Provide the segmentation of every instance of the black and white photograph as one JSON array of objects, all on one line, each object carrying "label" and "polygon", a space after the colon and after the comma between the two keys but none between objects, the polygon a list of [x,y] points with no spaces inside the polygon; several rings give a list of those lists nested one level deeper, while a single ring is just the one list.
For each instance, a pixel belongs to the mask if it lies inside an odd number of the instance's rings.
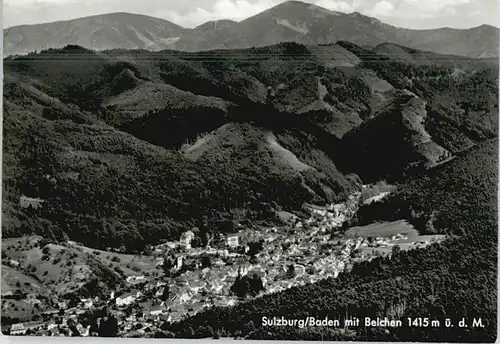
[{"label": "black and white photograph", "polygon": [[3,0],[3,16],[1,298],[1,330],[7,336],[290,341],[495,343],[498,329],[498,168],[500,0],[491,0]]}]

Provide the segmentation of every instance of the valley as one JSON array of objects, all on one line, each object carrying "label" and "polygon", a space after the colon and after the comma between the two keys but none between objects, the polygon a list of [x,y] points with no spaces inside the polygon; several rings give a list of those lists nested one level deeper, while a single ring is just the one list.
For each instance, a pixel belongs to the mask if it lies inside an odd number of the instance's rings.
[{"label": "valley", "polygon": [[[441,241],[445,237],[438,235],[420,236],[412,226],[403,221],[376,224],[342,230],[343,223],[355,213],[362,199],[361,193],[356,193],[349,198],[348,202],[324,207],[307,207],[311,217],[301,218],[286,212],[281,212],[282,225],[270,228],[243,229],[226,237],[210,238],[206,246],[191,247],[192,238],[186,239],[184,233],[178,242],[170,241],[153,247],[150,254],[137,256],[91,249],[71,241],[57,245],[51,244],[42,247],[43,238],[37,237],[9,239],[3,242],[2,277],[2,311],[16,315],[30,335],[53,335],[73,333],[76,328],[78,336],[90,336],[95,325],[90,324],[94,309],[105,306],[119,322],[118,336],[130,337],[159,332],[162,322],[175,322],[211,307],[230,307],[239,302],[330,278],[336,278],[340,272],[350,270],[353,264],[379,257],[388,257],[396,250],[421,249],[432,243]],[[99,292],[100,296],[89,297],[81,288],[93,273],[86,263],[89,257],[119,274],[118,287]],[[256,291],[244,290],[236,295],[232,292],[235,281],[246,276],[259,279],[262,288]],[[33,277],[27,278],[22,292],[18,283],[23,281],[13,276],[24,272],[31,273]],[[166,267],[168,258],[174,262],[172,266]],[[50,287],[40,289],[40,282]],[[73,292],[69,302],[63,301]],[[51,320],[51,314],[58,314],[57,318]],[[363,186],[367,190],[374,190],[369,186]],[[68,251],[68,258],[63,258]]]}]

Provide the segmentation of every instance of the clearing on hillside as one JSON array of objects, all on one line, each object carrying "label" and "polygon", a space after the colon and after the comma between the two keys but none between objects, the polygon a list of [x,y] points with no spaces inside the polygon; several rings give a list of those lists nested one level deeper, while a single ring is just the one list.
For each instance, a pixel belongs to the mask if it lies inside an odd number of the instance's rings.
[{"label": "clearing on hillside", "polygon": [[403,235],[409,239],[417,240],[418,233],[414,227],[405,220],[399,220],[399,221],[376,223],[364,226],[350,228],[350,229],[345,232],[346,236],[367,237],[391,237],[399,234]]},{"label": "clearing on hillside", "polygon": [[313,168],[312,167],[300,161],[294,153],[286,149],[279,144],[274,134],[271,133],[267,135],[267,141],[271,150],[276,158],[280,161],[297,171],[301,171]]}]

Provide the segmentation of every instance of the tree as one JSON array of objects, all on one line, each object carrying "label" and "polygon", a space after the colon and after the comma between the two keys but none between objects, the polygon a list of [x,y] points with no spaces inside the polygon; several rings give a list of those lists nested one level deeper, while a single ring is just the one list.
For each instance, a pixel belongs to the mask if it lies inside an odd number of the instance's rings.
[{"label": "tree", "polygon": [[296,274],[295,267],[292,263],[291,265],[289,265],[287,270],[286,277],[288,279],[292,279],[296,277]]},{"label": "tree", "polygon": [[19,289],[16,289],[13,295],[13,299],[18,301],[22,299],[24,297],[24,293]]},{"label": "tree", "polygon": [[170,289],[168,285],[165,285],[163,292],[160,298],[161,300],[165,301],[169,299],[170,293]]},{"label": "tree", "polygon": [[264,290],[262,279],[256,275],[251,278],[246,275],[242,277],[239,275],[231,287],[231,292],[240,298],[244,298],[248,296],[256,296],[260,291]]},{"label": "tree", "polygon": [[214,335],[214,331],[213,329],[209,324],[206,328],[206,332],[207,336],[213,337]]},{"label": "tree", "polygon": [[164,257],[162,268],[164,272],[167,276],[170,275],[171,269],[174,268],[175,264],[175,261],[172,255],[169,254]]},{"label": "tree", "polygon": [[254,323],[251,319],[244,327],[245,331],[247,334],[255,330],[256,328]]},{"label": "tree", "polygon": [[99,332],[98,332],[100,337],[117,337],[118,333],[118,322],[116,318],[112,315],[108,315],[108,316],[102,319],[99,328]]},{"label": "tree", "polygon": [[190,325],[186,330],[185,334],[187,338],[194,338],[195,334],[194,330]]},{"label": "tree", "polygon": [[212,267],[212,263],[210,257],[206,255],[205,255],[201,257],[201,264],[202,268]]},{"label": "tree", "polygon": [[167,333],[165,331],[159,330],[157,331],[156,331],[153,337],[156,338],[170,338],[168,337],[167,337]]},{"label": "tree", "polygon": [[247,254],[251,256],[255,255],[261,251],[262,251],[263,247],[263,242],[262,240],[257,242],[252,242],[248,243],[249,249],[248,253]]},{"label": "tree", "polygon": [[196,248],[202,247],[203,245],[202,239],[198,236],[195,236],[191,242],[191,247]]},{"label": "tree", "polygon": [[210,240],[210,233],[207,231],[206,231],[202,234],[201,239],[202,237],[202,246],[204,246],[208,245],[208,244]]}]

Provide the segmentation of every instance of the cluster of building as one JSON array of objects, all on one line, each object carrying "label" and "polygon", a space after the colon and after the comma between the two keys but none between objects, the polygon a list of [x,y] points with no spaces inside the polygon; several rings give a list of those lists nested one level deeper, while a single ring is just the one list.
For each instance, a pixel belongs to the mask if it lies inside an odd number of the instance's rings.
[{"label": "cluster of building", "polygon": [[[174,275],[156,277],[140,275],[126,277],[127,293],[111,292],[107,300],[91,299],[82,299],[78,306],[71,309],[63,308],[65,322],[58,324],[42,324],[38,331],[43,334],[56,335],[66,332],[67,322],[72,321],[82,336],[89,335],[87,326],[78,321],[78,317],[105,303],[118,320],[120,335],[153,331],[163,322],[175,322],[186,316],[192,315],[208,307],[219,306],[232,306],[239,301],[231,292],[231,287],[239,276],[255,276],[261,279],[265,289],[261,294],[277,292],[298,285],[313,283],[321,279],[338,276],[340,272],[350,267],[358,259],[370,259],[370,251],[362,249],[388,246],[390,240],[403,240],[405,236],[398,235],[391,238],[346,238],[336,234],[341,225],[356,212],[361,194],[355,194],[345,203],[324,207],[306,206],[311,215],[308,219],[302,220],[294,214],[282,212],[280,216],[288,225],[281,227],[273,227],[256,231],[244,230],[225,236],[221,242],[214,244],[210,242],[204,247],[193,247],[192,243],[196,235],[192,230],[182,234],[178,242],[168,242],[155,247],[154,252],[158,259],[158,266],[160,270],[166,251],[174,255]],[[261,249],[249,255],[250,245],[257,242],[261,244]],[[20,325],[12,325],[11,333],[16,334],[23,330]]]}]

